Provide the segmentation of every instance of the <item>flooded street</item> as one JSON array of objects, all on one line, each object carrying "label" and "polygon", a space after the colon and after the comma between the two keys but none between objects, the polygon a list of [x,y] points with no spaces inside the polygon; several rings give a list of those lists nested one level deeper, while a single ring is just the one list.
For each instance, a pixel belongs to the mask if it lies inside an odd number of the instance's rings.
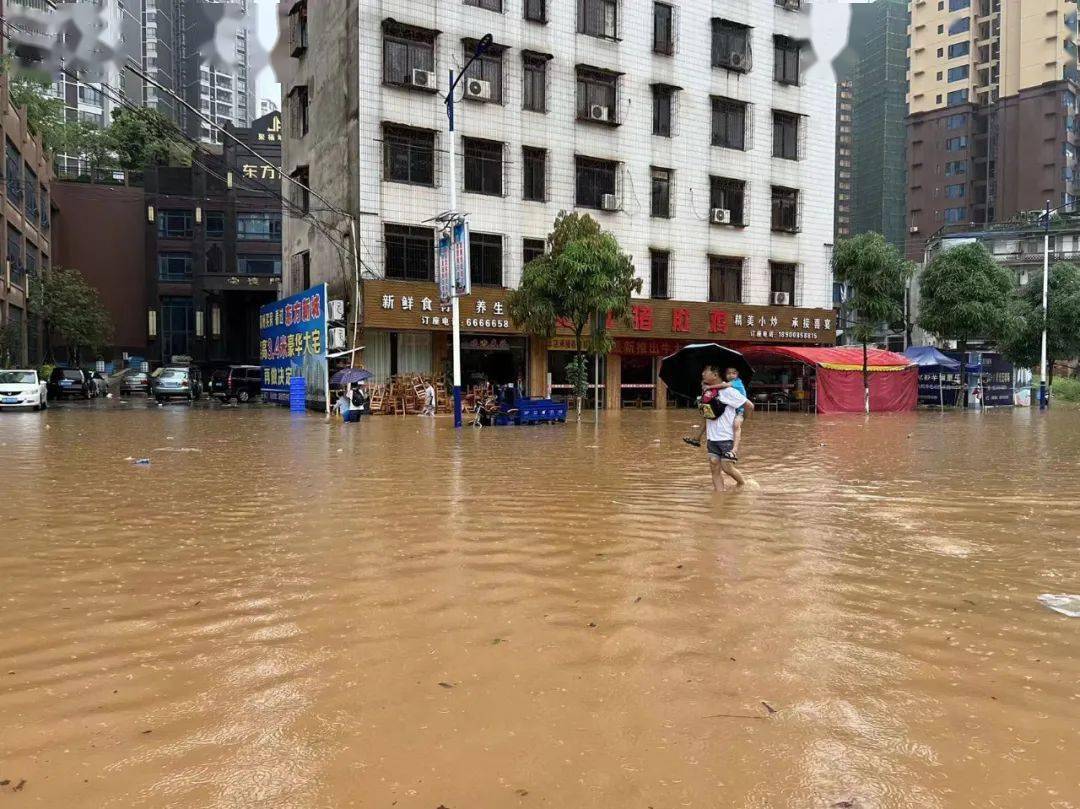
[{"label": "flooded street", "polygon": [[711,492],[705,455],[680,443],[692,413],[626,412],[577,425],[454,431],[449,421],[380,417],[347,427],[270,408],[164,407],[99,402],[54,408],[43,414],[0,414],[4,477],[0,568],[0,806],[326,809],[351,806],[420,809],[744,807],[1080,808],[1080,623],[1042,607],[1039,593],[1080,593],[1080,411],[825,417],[762,413],[746,424],[742,467],[760,487],[721,497]]}]

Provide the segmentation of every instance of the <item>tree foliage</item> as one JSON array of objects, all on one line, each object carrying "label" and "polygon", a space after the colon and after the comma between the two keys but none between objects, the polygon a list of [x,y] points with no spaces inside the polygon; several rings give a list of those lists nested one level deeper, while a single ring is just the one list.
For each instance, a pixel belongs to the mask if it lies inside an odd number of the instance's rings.
[{"label": "tree foliage", "polygon": [[27,124],[31,132],[40,137],[46,149],[53,154],[63,153],[77,136],[77,127],[66,121],[63,101],[48,94],[52,83],[47,73],[25,70],[16,72],[11,70],[9,62],[5,61],[4,67],[9,79],[9,93],[12,104],[26,110]]},{"label": "tree foliage", "polygon": [[21,364],[22,346],[22,337],[19,325],[16,321],[10,320],[0,328],[0,367],[10,368]]},{"label": "tree foliage", "polygon": [[101,301],[97,291],[78,270],[54,266],[31,277],[30,307],[32,312],[44,321],[50,350],[59,345],[65,346],[72,364],[79,364],[83,352],[96,353],[102,349],[112,335],[112,324],[108,313]]},{"label": "tree foliage", "polygon": [[847,326],[863,347],[863,374],[865,407],[869,413],[869,386],[868,345],[874,338],[879,327],[903,319],[902,305],[906,282],[913,275],[914,265],[905,259],[896,247],[889,244],[880,233],[866,233],[838,242],[834,254],[834,274],[836,280],[847,285],[851,293],[844,305],[848,323],[854,318],[854,326]]},{"label": "tree foliage", "polygon": [[924,270],[920,278],[920,311],[918,321],[922,328],[942,339],[957,340],[963,345],[972,337],[981,337],[999,343],[1009,335],[1014,323],[1010,306],[1016,287],[1012,273],[994,261],[989,252],[981,244],[971,243],[945,250],[937,255]]},{"label": "tree foliage", "polygon": [[[587,381],[584,374],[577,372],[584,367],[584,353],[607,353],[613,347],[606,323],[625,321],[630,313],[632,293],[641,291],[642,281],[635,277],[632,259],[622,251],[614,235],[602,229],[592,216],[563,212],[559,214],[547,239],[548,251],[525,267],[520,287],[510,293],[508,310],[513,322],[530,334],[546,338],[554,336],[558,322],[566,323],[574,333],[577,367],[572,376],[579,380],[577,394],[579,411]],[[586,328],[590,331],[586,342]]]},{"label": "tree foliage", "polygon": [[[1047,332],[1047,350],[1050,368],[1055,360],[1070,360],[1080,357],[1080,267],[1072,263],[1062,262],[1051,268],[1048,284],[1048,306],[1045,321]],[[1023,287],[1013,302],[1013,315],[1016,325],[1012,332],[1003,342],[1001,347],[1006,357],[1018,366],[1036,367],[1041,361],[1041,339],[1044,322],[1042,303],[1042,272]]]},{"label": "tree foliage", "polygon": [[105,145],[115,155],[118,166],[126,170],[139,171],[150,165],[191,165],[192,149],[186,144],[179,142],[175,125],[165,116],[156,110],[145,108],[120,108],[114,112],[113,120],[105,132]]}]

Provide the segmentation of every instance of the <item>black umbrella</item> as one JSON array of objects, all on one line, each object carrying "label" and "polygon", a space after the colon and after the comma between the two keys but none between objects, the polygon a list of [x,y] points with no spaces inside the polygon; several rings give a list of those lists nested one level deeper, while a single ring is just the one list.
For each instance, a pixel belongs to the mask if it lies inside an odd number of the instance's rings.
[{"label": "black umbrella", "polygon": [[353,368],[346,368],[335,373],[330,380],[331,386],[341,386],[360,383],[368,380],[372,378],[373,374],[369,371],[365,369]]},{"label": "black umbrella", "polygon": [[702,374],[706,366],[715,366],[723,377],[724,369],[731,367],[736,369],[744,384],[748,386],[753,376],[754,370],[741,352],[713,343],[688,345],[673,354],[662,359],[659,371],[660,379],[674,392],[692,400],[701,394]]}]

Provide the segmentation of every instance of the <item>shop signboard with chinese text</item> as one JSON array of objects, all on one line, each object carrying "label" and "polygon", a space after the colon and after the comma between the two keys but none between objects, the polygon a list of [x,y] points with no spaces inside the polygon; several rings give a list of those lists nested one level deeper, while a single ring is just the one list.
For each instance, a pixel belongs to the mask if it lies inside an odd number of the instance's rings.
[{"label": "shop signboard with chinese text", "polygon": [[263,379],[261,384],[265,400],[288,403],[290,382],[293,376],[301,376],[305,379],[307,405],[314,409],[324,409],[326,402],[327,368],[327,289],[325,284],[320,284],[305,291],[262,307],[260,313],[260,356]]},{"label": "shop signboard with chinese text", "polygon": [[[402,330],[451,331],[452,317],[450,302],[441,302],[439,289],[433,284],[379,280],[364,281],[364,327],[398,331]],[[495,287],[478,288],[460,298],[462,332],[480,333],[519,334],[509,319],[508,308],[508,290]]]}]

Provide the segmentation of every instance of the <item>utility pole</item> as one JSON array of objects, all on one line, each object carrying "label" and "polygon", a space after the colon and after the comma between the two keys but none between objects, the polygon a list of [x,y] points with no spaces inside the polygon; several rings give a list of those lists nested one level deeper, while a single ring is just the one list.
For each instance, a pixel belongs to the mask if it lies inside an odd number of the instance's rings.
[{"label": "utility pole", "polygon": [[1044,265],[1042,299],[1043,326],[1041,340],[1040,386],[1039,393],[1039,410],[1046,410],[1048,405],[1047,371],[1048,373],[1047,340],[1049,255],[1050,222],[1051,212],[1051,202],[1047,200],[1046,205],[1044,243]]},{"label": "utility pole", "polygon": [[452,237],[454,226],[465,218],[457,211],[457,170],[455,120],[455,100],[454,95],[457,85],[464,76],[471,64],[488,49],[493,42],[493,37],[489,32],[479,41],[473,54],[457,77],[453,68],[449,72],[449,87],[445,100],[447,111],[448,125],[449,177],[449,209],[451,233],[451,244],[450,249],[452,325],[453,383],[454,427],[462,428],[461,357],[460,301],[458,293],[457,271],[464,269],[456,260],[457,250]]}]

